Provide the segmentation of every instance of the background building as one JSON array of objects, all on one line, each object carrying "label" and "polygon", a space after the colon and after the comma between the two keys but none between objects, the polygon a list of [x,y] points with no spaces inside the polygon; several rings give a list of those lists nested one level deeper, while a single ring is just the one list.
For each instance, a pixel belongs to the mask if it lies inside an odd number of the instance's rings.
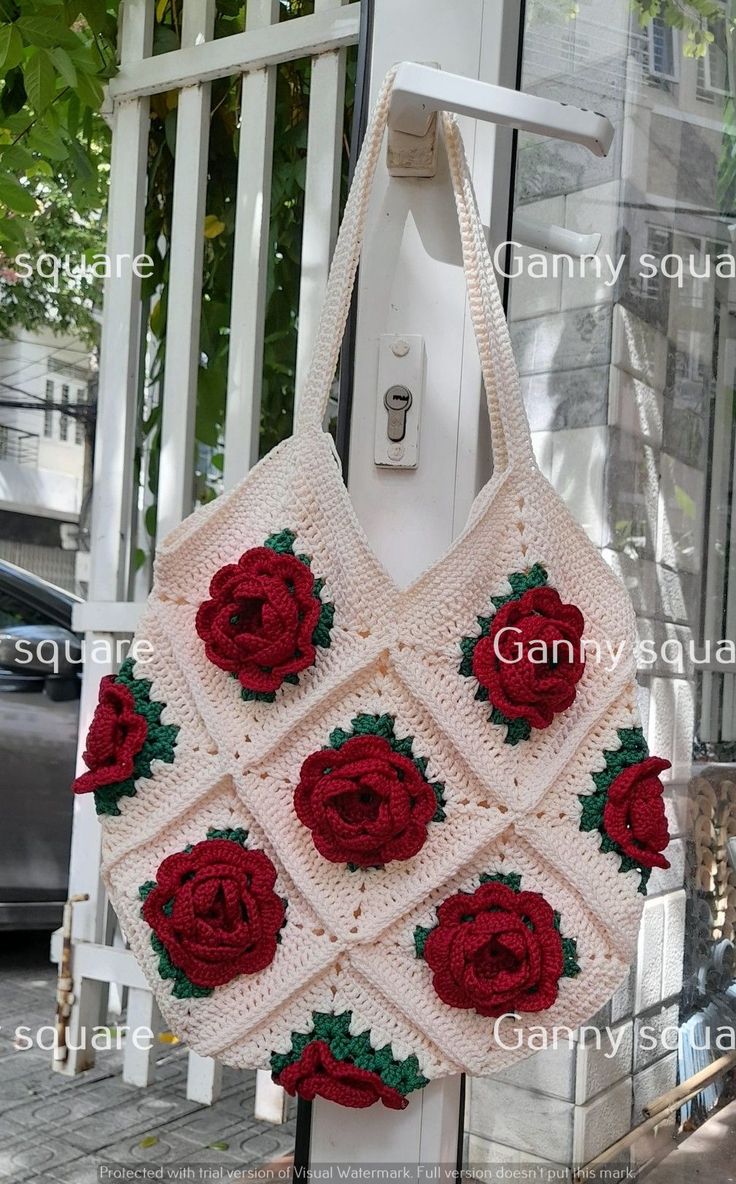
[{"label": "background building", "polygon": [[[644,727],[651,751],[671,759],[667,789],[672,867],[651,877],[640,936],[638,962],[625,985],[595,1021],[613,1027],[619,1051],[582,1039],[574,1049],[539,1054],[493,1080],[473,1081],[468,1123],[469,1161],[585,1163],[642,1120],[642,1107],[674,1086],[678,1078],[678,1050],[659,1043],[648,1052],[636,1042],[642,1027],[681,1026],[685,1046],[693,1023],[712,1023],[731,976],[728,959],[736,918],[736,882],[721,845],[733,817],[728,779],[734,754],[733,674],[693,665],[686,654],[706,638],[734,637],[736,588],[729,574],[733,554],[731,501],[734,448],[734,280],[715,276],[717,256],[732,251],[733,214],[724,182],[724,151],[729,143],[727,98],[731,90],[723,19],[712,24],[713,40],[705,57],[686,57],[681,33],[658,18],[642,29],[628,0],[587,0],[572,20],[556,2],[535,5],[526,27],[522,61],[522,89],[607,114],[617,128],[611,152],[604,160],[568,143],[520,136],[515,207],[535,221],[602,236],[597,257],[625,261],[616,283],[608,272],[511,279],[512,328],[538,460],[578,521],[624,580],[634,601],[640,639],[680,642],[687,657],[680,663],[641,664],[638,676]],[[670,1145],[674,1115],[634,1150],[639,1163]],[[669,253],[684,259],[683,281],[660,274],[661,263]],[[680,1081],[695,1071],[683,1054],[679,1067]],[[701,813],[700,838],[686,841]]]},{"label": "background building", "polygon": [[72,591],[85,574],[77,568],[77,554],[85,522],[91,471],[91,441],[96,375],[89,349],[73,337],[58,337],[49,331],[29,333],[20,330],[15,338],[0,342],[0,556]]}]

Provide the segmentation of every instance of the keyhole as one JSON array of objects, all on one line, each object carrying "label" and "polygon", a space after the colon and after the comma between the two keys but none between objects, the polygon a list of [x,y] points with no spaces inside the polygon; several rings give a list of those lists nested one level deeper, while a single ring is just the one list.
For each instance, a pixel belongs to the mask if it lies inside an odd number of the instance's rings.
[{"label": "keyhole", "polygon": [[412,393],[403,385],[394,385],[387,390],[384,396],[384,404],[388,412],[388,420],[387,433],[390,441],[396,443],[402,441],[406,432],[406,420],[407,414],[412,404]]}]

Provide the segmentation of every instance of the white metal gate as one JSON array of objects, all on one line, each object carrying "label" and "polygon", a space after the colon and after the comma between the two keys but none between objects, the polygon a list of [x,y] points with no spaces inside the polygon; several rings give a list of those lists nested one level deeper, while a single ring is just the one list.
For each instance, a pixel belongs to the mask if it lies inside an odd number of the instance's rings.
[{"label": "white metal gate", "polygon": [[[152,58],[153,0],[124,0],[120,72],[111,84],[113,140],[109,203],[108,255],[132,259],[142,252],[150,95],[179,90],[170,262],[171,305],[166,330],[167,360],[164,384],[158,518],[160,538],[192,510],[192,462],[199,348],[204,202],[206,191],[210,80],[242,73],[243,93],[232,292],[232,328],[225,435],[225,484],[232,485],[248,471],[258,448],[276,69],[279,63],[310,56],[312,67],[304,221],[297,387],[302,380],[328,268],[334,234],[340,177],[339,154],[344,108],[344,49],[358,40],[360,6],[337,0],[315,0],[315,14],[279,23],[280,0],[248,0],[245,32],[212,41],[215,0],[183,0],[182,49]],[[131,600],[134,507],[133,461],[142,331],[140,283],[132,270],[106,284],[102,335],[89,597],[73,623],[85,636],[89,654],[98,639],[110,646],[134,629],[140,606]],[[87,894],[74,913],[74,1001],[69,1026],[69,1055],[55,1067],[70,1075],[89,1067],[95,1058],[88,1036],[102,1019],[109,983],[128,987],[128,1023],[155,1028],[159,1018],[144,979],[127,950],[112,943],[112,922],[99,876],[100,830],[90,798],[75,800],[69,895]],[[190,1096],[208,1102],[216,1095],[217,1067],[190,1053]],[[99,661],[87,663],[80,716],[83,737],[96,702],[100,678],[112,671]],[[153,1070],[153,1057],[128,1043],[123,1074],[131,1083],[148,1084]]]}]

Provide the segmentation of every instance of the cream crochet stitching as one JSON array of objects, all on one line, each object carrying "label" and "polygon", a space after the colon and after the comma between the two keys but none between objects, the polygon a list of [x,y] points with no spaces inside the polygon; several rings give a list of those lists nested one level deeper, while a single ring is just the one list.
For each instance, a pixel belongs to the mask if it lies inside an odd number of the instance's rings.
[{"label": "cream crochet stitching", "polygon": [[[424,1076],[493,1073],[529,1052],[500,1048],[492,1038],[493,1020],[444,1005],[433,990],[430,968],[414,954],[413,929],[434,924],[434,907],[453,892],[477,888],[481,873],[521,872],[524,889],[541,892],[562,917],[563,933],[576,938],[580,975],[561,979],[553,1008],[523,1017],[520,1027],[583,1023],[611,996],[633,958],[642,904],[636,873],[619,874],[617,858],[599,852],[600,834],[581,833],[579,793],[591,793],[591,772],[604,767],[603,751],[618,748],[617,728],[637,726],[633,661],[634,617],[626,593],[535,466],[510,343],[456,124],[444,116],[443,127],[456,194],[471,311],[477,332],[495,444],[496,475],[475,501],[467,527],[450,551],[406,590],[398,589],[372,553],[351,508],[332,441],[320,428],[355,274],[372,177],[380,151],[393,78],[388,76],[369,129],[337,244],[315,357],[292,437],[266,456],[237,488],[186,520],[159,548],[153,590],[137,636],[152,642],[154,657],[136,668],[136,676],[153,679],[152,697],[166,704],[162,721],[180,726],[173,764],[154,763],[154,776],[138,782],[135,796],[120,801],[120,817],[103,818],[103,875],[127,937],[171,1028],[196,1051],[238,1066],[267,1067],[272,1052],[287,1052],[293,1031],[309,1032],[312,1012],[353,1012],[353,1034],[369,1028],[375,1048],[390,1041],[396,1059],[415,1053]],[[278,869],[277,891],[288,899],[287,922],[273,963],[256,975],[241,975],[206,998],[176,999],[160,975],[137,893],[165,857],[205,838],[208,828],[244,827]],[[445,783],[446,821],[429,825],[426,843],[414,859],[353,873],[322,858],[293,811],[292,798],[302,761],[361,712],[395,715],[397,736],[415,736],[415,751],[429,758],[427,778]],[[490,596],[508,593],[507,575],[542,562],[563,601],[576,603],[585,617],[587,638],[626,644],[626,656],[614,673],[589,661],[572,707],[517,747],[503,743],[504,729],[488,722],[488,704],[474,700],[475,683],[459,675],[459,639],[476,631],[476,616],[488,612]],[[207,660],[194,620],[215,571],[286,527],[296,532],[295,550],[308,554],[336,611],[330,647],[271,703],[242,701],[237,681]]]}]

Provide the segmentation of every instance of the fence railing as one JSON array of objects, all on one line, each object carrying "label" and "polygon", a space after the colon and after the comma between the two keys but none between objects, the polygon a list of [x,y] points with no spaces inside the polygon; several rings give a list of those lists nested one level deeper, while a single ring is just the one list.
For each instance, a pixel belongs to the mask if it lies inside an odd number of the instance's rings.
[{"label": "fence railing", "polygon": [[8,425],[0,424],[0,461],[10,461],[22,465],[38,466],[39,435]]},{"label": "fence railing", "polygon": [[[153,55],[154,4],[149,0],[124,0],[120,70],[108,87],[113,110],[107,253],[112,258],[133,258],[144,250],[150,96],[176,91],[177,123],[169,254],[169,290],[174,293],[167,320],[158,496],[158,538],[162,537],[192,510],[194,442],[202,294],[202,258],[210,128],[210,83],[215,78],[240,77],[242,86],[231,294],[231,325],[224,445],[224,484],[231,487],[257,459],[263,361],[270,198],[277,70],[285,62],[311,58],[299,311],[298,400],[332,249],[340,184],[339,146],[344,116],[345,49],[358,41],[361,4],[335,0],[315,0],[313,14],[282,21],[280,0],[248,0],[245,31],[214,38],[215,0],[184,0],[180,49]],[[100,360],[89,600],[75,612],[75,625],[92,643],[133,629],[140,606],[130,602],[137,508],[133,479],[143,327],[140,280],[131,270],[106,282]],[[100,830],[91,800],[76,800],[70,867],[70,893],[82,898],[74,913],[74,1000],[68,1022],[68,1055],[53,1067],[70,1076],[92,1066],[95,1054],[89,1038],[112,984],[128,990],[128,1025],[155,1028],[162,1023],[144,978],[129,952],[117,938],[100,878]],[[219,1087],[219,1066],[190,1052],[187,1093],[192,1100],[212,1101]],[[128,1043],[122,1072],[126,1081],[144,1086],[152,1080],[156,1058]],[[102,674],[113,672],[99,663],[85,670],[80,715],[82,737],[92,715]]]}]

